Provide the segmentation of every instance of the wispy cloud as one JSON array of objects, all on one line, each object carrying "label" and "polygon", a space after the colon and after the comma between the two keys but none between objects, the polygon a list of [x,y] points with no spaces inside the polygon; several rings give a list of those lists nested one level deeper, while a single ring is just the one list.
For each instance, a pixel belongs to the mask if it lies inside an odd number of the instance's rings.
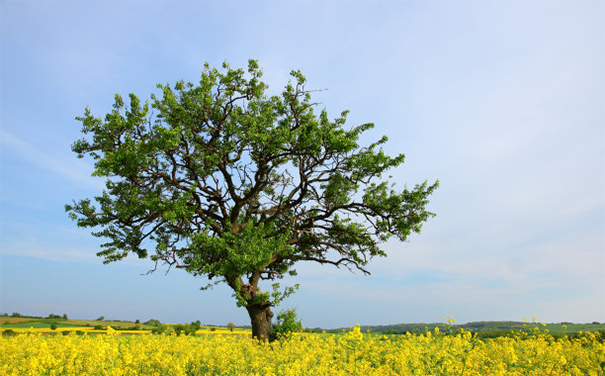
[{"label": "wispy cloud", "polygon": [[102,179],[92,177],[91,173],[93,169],[91,165],[81,160],[69,159],[71,160],[63,160],[48,152],[42,147],[28,142],[4,130],[0,130],[0,146],[9,150],[19,156],[19,158],[36,167],[58,175],[69,180],[70,182],[89,187],[100,189],[104,189],[104,184]]},{"label": "wispy cloud", "polygon": [[62,245],[53,244],[56,239],[47,239],[43,240],[34,238],[18,239],[20,240],[11,239],[3,241],[2,248],[0,251],[0,255],[5,256],[9,256],[32,257],[51,261],[60,262],[89,263],[100,263],[93,250],[76,247],[73,243],[66,242]]},{"label": "wispy cloud", "polygon": [[[69,154],[66,142],[76,137],[71,117],[87,102],[96,115],[109,111],[113,93],[135,92],[144,100],[156,82],[197,81],[203,61],[218,67],[224,60],[243,68],[248,58],[259,58],[271,94],[281,91],[291,69],[300,69],[309,79],[307,89],[330,89],[313,97],[333,116],[350,108],[349,125],[374,121],[376,129],[364,135],[363,143],[387,134],[391,140],[385,147],[387,154],[406,153],[406,164],[392,173],[398,186],[439,179],[442,185],[431,199],[430,210],[437,213],[409,243],[386,243],[387,259],[376,259],[367,266],[373,276],[310,263],[298,265],[299,277],[283,281],[301,284],[301,291],[292,297],[307,319],[322,325],[342,325],[345,320],[384,322],[439,320],[443,314],[455,313],[458,319],[519,319],[534,313],[544,320],[603,320],[603,276],[605,237],[604,111],[604,60],[602,2],[370,2],[356,2],[345,10],[335,1],[317,11],[316,5],[273,2],[252,5],[244,4],[156,2],[143,10],[135,4],[104,2],[64,6],[55,2],[33,6],[14,1],[3,8],[2,37],[3,46],[2,125],[0,144],[3,159],[2,184],[12,188],[3,192],[2,253],[59,261],[97,262],[98,243],[85,230],[71,232],[62,208],[67,195],[85,197],[101,191],[103,180],[90,177],[92,165]],[[148,311],[164,309],[149,302]],[[26,299],[36,301],[36,289]]]}]

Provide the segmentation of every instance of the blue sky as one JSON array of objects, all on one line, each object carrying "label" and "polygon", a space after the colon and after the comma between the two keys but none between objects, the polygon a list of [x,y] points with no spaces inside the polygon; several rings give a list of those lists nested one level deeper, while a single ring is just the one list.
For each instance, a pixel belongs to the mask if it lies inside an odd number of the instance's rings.
[{"label": "blue sky", "polygon": [[175,1],[4,1],[0,2],[0,312],[42,315],[67,313],[72,318],[159,319],[164,322],[249,323],[245,310],[237,308],[228,288],[198,291],[205,282],[180,271],[143,275],[153,264],[133,259],[104,266],[95,255],[100,241],[74,225],[63,211],[64,204],[100,193],[104,182],[91,176],[92,162],[77,159],[69,147],[80,135],[80,124],[74,120],[88,105],[98,117],[110,111],[114,93],[149,98],[157,83],[198,80],[204,61],[216,67],[226,60],[234,67],[244,67],[249,58],[258,59],[271,93],[279,93],[292,69],[300,69],[308,79],[308,88],[323,89],[316,97],[334,118],[348,108],[348,125],[370,122],[377,124],[364,140],[371,143],[385,133],[390,139],[385,151],[406,154],[406,163],[392,173],[398,186],[439,179],[441,183],[429,206],[437,215],[405,243],[385,243],[388,258],[374,260],[369,266],[372,276],[311,264],[300,265],[298,278],[285,281],[302,285],[282,306],[296,308],[306,327],[342,327],[351,325],[441,321],[441,317],[452,313],[458,322],[485,320],[521,320],[534,314],[541,322],[605,322],[605,3],[601,1],[539,1]]}]

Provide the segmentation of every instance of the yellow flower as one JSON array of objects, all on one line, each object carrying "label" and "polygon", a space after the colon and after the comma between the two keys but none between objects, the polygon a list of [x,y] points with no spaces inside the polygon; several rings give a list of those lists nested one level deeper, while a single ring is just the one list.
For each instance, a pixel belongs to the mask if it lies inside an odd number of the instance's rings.
[{"label": "yellow flower", "polygon": [[379,376],[386,375],[428,375],[432,374],[477,375],[599,375],[595,372],[605,360],[605,347],[599,335],[588,332],[573,337],[556,338],[544,331],[531,334],[517,332],[514,337],[502,337],[491,339],[481,339],[464,331],[452,336],[442,336],[438,327],[431,333],[394,336],[364,335],[358,324],[346,333],[305,333],[272,343],[261,343],[250,338],[250,333],[235,335],[213,332],[203,332],[198,336],[152,335],[116,335],[123,332],[107,329],[113,335],[71,335],[41,336],[38,330],[12,337],[0,336],[0,376],[33,375],[75,375],[90,374],[119,376],[154,375],[278,375],[282,376],[357,375]]}]

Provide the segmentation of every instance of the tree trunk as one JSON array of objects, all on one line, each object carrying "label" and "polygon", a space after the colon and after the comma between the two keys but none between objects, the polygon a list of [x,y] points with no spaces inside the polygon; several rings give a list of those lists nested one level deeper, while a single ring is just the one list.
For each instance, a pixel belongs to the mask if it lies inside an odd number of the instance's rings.
[{"label": "tree trunk", "polygon": [[269,335],[271,326],[271,319],[273,315],[268,304],[255,304],[246,307],[249,314],[251,320],[252,330],[252,336],[257,339],[265,341],[269,339]]}]

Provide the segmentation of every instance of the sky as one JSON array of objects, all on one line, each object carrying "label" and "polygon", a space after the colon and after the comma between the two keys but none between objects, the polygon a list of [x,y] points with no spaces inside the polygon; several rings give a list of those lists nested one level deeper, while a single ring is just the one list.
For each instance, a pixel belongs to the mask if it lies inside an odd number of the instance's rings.
[{"label": "sky", "polygon": [[369,263],[370,276],[312,263],[298,265],[298,277],[285,279],[284,284],[300,283],[300,289],[275,310],[295,308],[305,327],[331,328],[367,325],[441,321],[451,313],[458,323],[489,320],[520,320],[534,316],[541,322],[605,322],[605,1],[454,1],[15,1],[0,1],[0,312],[46,316],[51,313],[86,319],[158,320],[171,323],[196,321],[211,325],[250,324],[246,311],[237,307],[227,286],[201,291],[206,282],[180,270],[147,274],[154,264],[132,258],[105,266],[96,255],[102,242],[70,220],[63,208],[73,200],[96,196],[104,187],[103,179],[91,177],[93,162],[76,158],[69,145],[81,137],[81,124],[74,119],[88,106],[97,117],[110,111],[115,93],[149,99],[157,83],[198,82],[204,61],[215,67],[226,61],[233,67],[245,67],[249,58],[258,59],[271,95],[280,93],[293,69],[300,69],[307,78],[307,88],[321,90],[314,97],[332,118],[349,109],[347,127],[372,121],[377,127],[364,134],[362,142],[372,143],[384,135],[390,137],[384,152],[407,155],[405,164],[390,172],[398,187],[440,180],[440,188],[433,194],[428,209],[438,215],[404,243],[390,241],[382,246],[389,256]]}]

